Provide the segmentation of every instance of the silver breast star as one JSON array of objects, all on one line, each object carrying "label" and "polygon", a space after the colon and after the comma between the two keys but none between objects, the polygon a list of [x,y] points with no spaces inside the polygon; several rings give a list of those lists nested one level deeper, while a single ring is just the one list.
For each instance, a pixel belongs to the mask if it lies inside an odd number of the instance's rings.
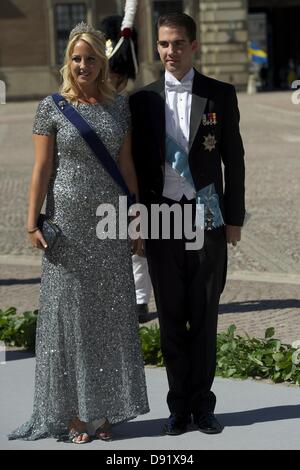
[{"label": "silver breast star", "polygon": [[205,150],[211,151],[214,149],[215,149],[217,141],[216,140],[215,136],[213,134],[209,134],[206,136],[204,136],[204,141],[203,143]]}]

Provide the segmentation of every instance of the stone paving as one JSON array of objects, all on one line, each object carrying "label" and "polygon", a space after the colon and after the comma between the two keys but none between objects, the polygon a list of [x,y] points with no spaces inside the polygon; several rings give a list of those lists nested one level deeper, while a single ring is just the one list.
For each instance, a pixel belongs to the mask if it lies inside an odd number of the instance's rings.
[{"label": "stone paving", "polygon": [[[221,299],[219,329],[224,330],[232,323],[236,324],[241,335],[245,332],[261,337],[268,326],[275,326],[276,336],[287,342],[300,338],[300,262],[300,248],[299,244],[300,222],[298,205],[299,197],[299,181],[300,105],[292,105],[290,92],[270,93],[252,95],[240,94],[241,128],[246,152],[247,184],[247,210],[251,216],[243,231],[243,240],[238,246],[229,248],[229,273],[227,285]],[[24,228],[26,221],[28,187],[33,160],[33,151],[30,134],[36,102],[12,103],[0,106],[0,168],[0,309],[13,305],[21,311],[37,308],[40,271],[39,263],[40,253],[27,245]],[[153,298],[149,307],[156,310]]]}]

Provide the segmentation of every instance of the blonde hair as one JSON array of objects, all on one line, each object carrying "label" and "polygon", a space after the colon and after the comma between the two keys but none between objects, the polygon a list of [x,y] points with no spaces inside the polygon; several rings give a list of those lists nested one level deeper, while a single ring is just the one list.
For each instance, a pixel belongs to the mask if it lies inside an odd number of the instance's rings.
[{"label": "blonde hair", "polygon": [[81,39],[91,46],[98,58],[100,58],[102,66],[101,71],[97,79],[97,89],[103,97],[105,101],[112,102],[115,98],[115,91],[108,80],[108,60],[105,53],[105,39],[96,31],[94,32],[85,32],[76,34],[70,37],[65,54],[64,64],[60,71],[63,79],[63,82],[60,88],[60,93],[68,100],[78,105],[78,101],[80,90],[72,75],[70,66],[72,54],[76,43]]}]

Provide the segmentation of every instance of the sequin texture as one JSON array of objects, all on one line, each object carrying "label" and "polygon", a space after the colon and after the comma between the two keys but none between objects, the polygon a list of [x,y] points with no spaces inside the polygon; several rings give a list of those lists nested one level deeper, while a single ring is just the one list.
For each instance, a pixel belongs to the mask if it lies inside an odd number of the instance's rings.
[{"label": "sequin texture", "polygon": [[[33,414],[28,422],[9,435],[10,439],[34,440],[51,436],[59,438],[67,434],[70,421],[77,417],[86,422],[105,417],[113,424],[123,422],[149,411],[143,364],[140,346],[129,240],[99,240],[96,235],[96,226],[99,219],[96,215],[96,209],[100,203],[112,203],[117,210],[122,191],[105,171],[78,132],[55,106],[52,97],[48,96],[39,104],[33,130],[35,134],[56,135],[54,170],[48,190],[46,212],[62,230],[62,236],[53,249],[43,256],[39,314],[37,327],[35,389]],[[130,117],[126,98],[119,95],[113,104],[79,104],[78,110],[98,134],[115,160],[118,156],[124,137],[130,126]]]}]

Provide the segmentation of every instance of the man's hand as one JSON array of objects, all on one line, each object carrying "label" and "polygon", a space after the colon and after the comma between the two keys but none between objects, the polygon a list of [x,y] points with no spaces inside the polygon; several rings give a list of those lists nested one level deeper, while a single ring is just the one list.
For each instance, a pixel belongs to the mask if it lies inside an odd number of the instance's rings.
[{"label": "man's hand", "polygon": [[226,233],[227,243],[231,244],[234,246],[236,246],[238,241],[242,240],[241,239],[241,227],[239,226],[226,225]]}]

